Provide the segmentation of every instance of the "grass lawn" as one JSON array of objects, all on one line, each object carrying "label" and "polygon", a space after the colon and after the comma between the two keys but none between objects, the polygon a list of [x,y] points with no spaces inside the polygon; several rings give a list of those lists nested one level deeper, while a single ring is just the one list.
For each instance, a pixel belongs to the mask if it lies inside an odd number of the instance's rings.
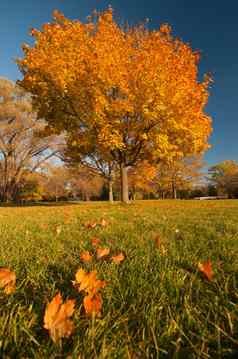
[{"label": "grass lawn", "polygon": [[[116,203],[112,205],[101,202],[51,206],[13,207],[0,207],[0,265],[16,272],[17,280],[17,289],[12,295],[6,295],[0,288],[0,358],[65,358],[69,359],[108,358],[238,358],[238,200],[216,201],[166,201],[139,201],[127,206]],[[76,298],[76,308],[73,318],[75,325],[75,332],[71,337],[65,338],[56,346],[43,326],[44,313],[47,303],[60,291],[64,299]],[[106,280],[107,286],[102,290],[103,306],[101,317],[91,319],[85,315],[83,308],[83,295],[73,287],[72,282],[79,267],[89,270],[97,269],[99,278]],[[85,250],[92,251],[91,238],[96,237],[101,240],[101,246],[110,247],[112,254],[122,251],[126,253],[126,260],[119,265],[108,261],[81,262],[80,253]],[[215,277],[209,282],[198,270],[198,262],[203,262],[211,259]],[[103,218],[109,223],[104,227],[86,228],[85,223],[99,221]],[[160,237],[161,247],[155,245],[155,237]]]}]

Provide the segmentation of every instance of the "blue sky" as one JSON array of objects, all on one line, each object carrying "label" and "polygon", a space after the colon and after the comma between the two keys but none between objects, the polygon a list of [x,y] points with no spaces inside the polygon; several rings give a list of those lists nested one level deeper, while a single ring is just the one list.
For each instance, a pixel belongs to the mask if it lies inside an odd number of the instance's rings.
[{"label": "blue sky", "polygon": [[211,89],[211,94],[207,108],[207,112],[212,116],[214,129],[210,141],[212,148],[205,154],[205,160],[211,165],[226,159],[238,160],[238,121],[237,117],[238,111],[238,40],[238,1],[234,0],[221,1],[213,0],[119,0],[104,1],[86,0],[43,0],[39,1],[33,0],[14,0],[8,1],[0,0],[0,75],[15,80],[20,77],[17,67],[14,62],[14,58],[21,55],[21,46],[23,42],[31,43],[31,38],[28,33],[31,28],[40,28],[43,23],[51,21],[51,14],[54,9],[58,9],[71,18],[79,18],[82,22],[94,9],[101,10],[106,9],[110,3],[115,11],[116,16],[133,24],[150,18],[150,28],[158,28],[161,23],[167,22],[172,26],[174,35],[178,36],[191,45],[193,49],[202,51],[202,60],[199,68],[201,76],[204,72],[210,72],[214,80]]}]

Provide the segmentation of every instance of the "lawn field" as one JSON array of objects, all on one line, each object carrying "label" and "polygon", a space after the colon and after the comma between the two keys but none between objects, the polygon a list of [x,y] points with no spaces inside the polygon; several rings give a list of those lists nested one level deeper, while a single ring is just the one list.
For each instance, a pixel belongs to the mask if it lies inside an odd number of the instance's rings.
[{"label": "lawn field", "polygon": [[[42,206],[14,207],[0,207],[0,266],[9,268],[17,274],[16,291],[8,296],[0,288],[0,358],[65,358],[69,359],[108,358],[238,358],[238,200],[216,201],[165,201],[140,201],[127,205],[99,202]],[[44,313],[47,305],[59,291],[64,299],[76,299],[76,308],[72,318],[75,325],[74,334],[55,345],[44,326]],[[88,271],[96,269],[99,277],[107,282],[101,292],[103,300],[101,317],[86,317],[83,307],[83,295],[72,286],[76,271],[81,267]],[[100,246],[110,248],[111,254],[125,253],[126,259],[117,265],[110,260],[93,260],[89,263],[81,262],[80,255],[84,250],[95,251],[90,241],[94,236],[101,240]],[[211,260],[214,276],[210,282],[198,269],[198,264]],[[90,228],[90,224],[100,223],[104,218],[107,225]]]}]

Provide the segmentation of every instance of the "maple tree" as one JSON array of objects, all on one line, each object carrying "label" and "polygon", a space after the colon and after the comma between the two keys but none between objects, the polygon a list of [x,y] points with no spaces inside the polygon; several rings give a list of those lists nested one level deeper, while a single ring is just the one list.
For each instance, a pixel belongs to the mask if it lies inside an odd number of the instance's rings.
[{"label": "maple tree", "polygon": [[149,31],[145,26],[127,27],[118,25],[113,18],[113,11],[110,7],[105,11],[89,17],[86,23],[65,18],[60,12],[55,11],[52,23],[44,24],[41,30],[33,29],[31,33],[35,40],[34,46],[23,45],[24,58],[17,60],[24,78],[18,83],[25,89],[33,94],[33,102],[39,118],[44,118],[48,124],[48,130],[57,133],[65,131],[75,139],[78,139],[79,147],[83,144],[91,149],[92,144],[96,146],[101,158],[116,162],[121,172],[121,197],[124,202],[128,202],[128,168],[145,159],[150,161],[167,158],[176,158],[203,152],[209,147],[207,143],[211,130],[211,120],[204,110],[208,97],[209,76],[205,76],[202,82],[197,80],[199,55],[179,39],[172,36],[170,27],[166,24],[161,26],[159,30]]}]

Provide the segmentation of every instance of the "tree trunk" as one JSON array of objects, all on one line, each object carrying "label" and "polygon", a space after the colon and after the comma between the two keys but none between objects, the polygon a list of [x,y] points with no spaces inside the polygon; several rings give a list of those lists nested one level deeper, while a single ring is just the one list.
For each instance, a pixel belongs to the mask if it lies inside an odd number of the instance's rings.
[{"label": "tree trunk", "polygon": [[113,183],[112,179],[109,179],[108,185],[109,187],[109,200],[112,204],[113,202]]},{"label": "tree trunk", "polygon": [[173,181],[172,185],[173,199],[177,199],[177,191],[175,182]]},{"label": "tree trunk", "polygon": [[129,203],[129,199],[128,184],[128,178],[127,167],[123,164],[121,164],[120,173],[121,171],[121,201],[124,203]]}]

